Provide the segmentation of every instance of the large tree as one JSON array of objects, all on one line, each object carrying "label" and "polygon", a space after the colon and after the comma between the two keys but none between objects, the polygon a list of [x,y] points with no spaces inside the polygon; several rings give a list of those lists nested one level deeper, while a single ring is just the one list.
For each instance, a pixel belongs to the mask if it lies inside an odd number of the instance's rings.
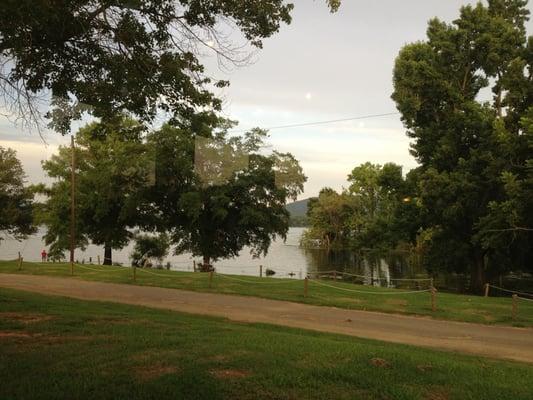
[{"label": "large tree", "polygon": [[288,229],[289,215],[285,207],[288,198],[294,199],[302,190],[306,179],[297,161],[290,154],[274,152],[269,155],[261,154],[266,132],[257,129],[250,131],[242,137],[228,137],[223,129],[209,138],[199,137],[186,130],[166,126],[150,135],[149,142],[156,146],[156,181],[154,202],[157,206],[162,230],[167,230],[174,245],[176,253],[190,252],[195,256],[202,256],[205,267],[219,259],[237,256],[244,247],[248,246],[254,255],[266,254],[272,241],[276,236],[285,237]]},{"label": "large tree", "polygon": [[[500,251],[512,242],[510,235],[505,241],[503,236],[512,234],[531,235],[526,231],[502,231],[518,221],[501,217],[504,210],[510,211],[510,198],[523,206],[519,191],[513,189],[513,180],[525,189],[531,172],[526,160],[531,157],[531,130],[527,129],[527,117],[531,114],[533,101],[533,39],[526,37],[525,23],[529,14],[526,0],[489,0],[487,4],[468,5],[461,8],[460,17],[450,25],[436,18],[429,22],[426,41],[407,45],[401,51],[394,66],[394,97],[409,135],[413,139],[412,152],[421,165],[419,172],[419,201],[425,215],[431,244],[428,257],[432,265],[460,272],[470,271],[472,290],[479,290],[488,277],[499,269],[502,253],[508,253],[507,265],[512,264],[510,252]],[[494,239],[494,224],[500,229],[500,241]],[[532,237],[520,239],[523,250]]]},{"label": "large tree", "polygon": [[[43,108],[39,101],[52,102],[50,113],[54,128],[62,132],[68,132],[72,120],[78,119],[85,110],[103,119],[125,112],[141,120],[152,120],[159,110],[169,113],[175,122],[198,128],[196,116],[200,114],[210,115],[215,122],[214,112],[220,109],[221,102],[211,93],[213,88],[227,85],[226,81],[210,80],[200,60],[207,51],[215,53],[221,62],[232,65],[246,63],[253,49],[262,47],[263,40],[278,31],[281,25],[290,23],[293,5],[282,0],[231,1],[189,0],[4,0],[0,9],[0,95],[13,114],[28,121],[35,122]],[[232,41],[238,31],[248,46]],[[332,12],[338,8],[340,0],[328,0]]]},{"label": "large tree", "polygon": [[[76,245],[82,247],[90,240],[92,243],[104,246],[104,264],[112,264],[112,249],[119,249],[125,246],[132,237],[132,230],[138,226],[148,226],[151,218],[145,199],[145,194],[155,182],[155,160],[143,141],[143,127],[136,122],[125,119],[117,119],[112,123],[93,123],[79,130],[76,135],[76,171],[75,197],[76,203]],[[53,250],[64,250],[68,248],[70,239],[69,229],[71,200],[70,192],[71,184],[71,164],[72,148],[60,147],[59,152],[42,165],[47,175],[57,180],[43,192],[48,196],[44,208],[44,222],[47,226],[46,242],[52,245]]]},{"label": "large tree", "polygon": [[[17,157],[14,150],[0,147],[0,231],[13,237],[20,240],[35,232],[35,228],[33,224],[33,209],[32,205],[33,199],[33,193],[25,184],[25,175],[21,164]],[[4,237],[0,236],[0,242]]]}]

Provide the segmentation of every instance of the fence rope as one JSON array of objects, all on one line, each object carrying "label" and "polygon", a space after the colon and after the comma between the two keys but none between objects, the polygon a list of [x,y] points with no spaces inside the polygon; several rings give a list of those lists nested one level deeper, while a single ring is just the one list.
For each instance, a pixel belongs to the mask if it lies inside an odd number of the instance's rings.
[{"label": "fence rope", "polygon": [[517,298],[523,300],[531,302],[533,302],[533,299],[530,299],[517,296]]},{"label": "fence rope", "polygon": [[528,296],[533,297],[533,294],[531,293],[515,291],[510,290],[502,288],[497,286],[491,285],[489,283],[489,287],[491,287],[505,292],[514,294]]},{"label": "fence rope", "polygon": [[228,276],[228,275],[216,273],[215,275],[227,279],[242,282],[252,284],[265,284],[269,285],[274,284],[284,284],[297,282],[301,282],[301,280],[297,280],[297,279],[281,281],[277,282],[271,281],[254,281],[237,278]]},{"label": "fence rope", "polygon": [[[363,278],[368,279],[381,280],[385,280],[388,278],[383,277],[374,277],[362,275],[353,274],[345,272],[339,271],[332,271],[343,275],[344,275]],[[389,278],[387,279],[391,281],[430,281],[433,279],[429,278],[422,278],[418,279],[408,278]]]},{"label": "fence rope", "polygon": [[[135,268],[139,271],[141,271],[150,274],[158,276],[171,277],[175,277],[175,275],[171,275],[167,274],[156,273],[145,268],[136,267],[138,268]],[[181,271],[182,272],[188,272],[186,271]],[[177,271],[177,272],[181,272],[179,271]]]},{"label": "fence rope", "polygon": [[335,289],[350,292],[363,294],[367,294],[390,295],[396,295],[411,294],[418,293],[429,292],[432,290],[430,289],[421,290],[413,291],[401,291],[391,292],[369,291],[365,291],[349,289],[335,286],[327,284],[320,282],[317,280],[309,280],[312,282],[318,284],[318,285]]},{"label": "fence rope", "polygon": [[123,270],[117,269],[107,269],[105,268],[101,269],[97,269],[89,267],[79,264],[74,264],[75,266],[80,268],[97,272],[119,272]]}]

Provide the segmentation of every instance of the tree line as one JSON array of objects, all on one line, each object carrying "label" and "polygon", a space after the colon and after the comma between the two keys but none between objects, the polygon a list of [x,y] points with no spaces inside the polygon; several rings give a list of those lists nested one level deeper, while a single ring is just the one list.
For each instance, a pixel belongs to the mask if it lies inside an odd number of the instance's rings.
[{"label": "tree line", "polygon": [[311,227],[304,238],[307,243],[329,247],[374,248],[393,247],[403,242],[419,250],[428,268],[469,274],[471,290],[479,291],[487,280],[512,270],[532,270],[533,253],[533,37],[527,36],[525,23],[530,18],[526,0],[489,0],[487,4],[480,3],[462,7],[459,18],[450,24],[435,18],[428,23],[427,40],[404,46],[396,60],[393,75],[394,91],[392,95],[412,143],[410,151],[420,165],[403,177],[400,166],[392,164],[382,166],[366,163],[354,169],[348,178],[349,187],[340,193],[326,188],[310,203],[309,216]]}]

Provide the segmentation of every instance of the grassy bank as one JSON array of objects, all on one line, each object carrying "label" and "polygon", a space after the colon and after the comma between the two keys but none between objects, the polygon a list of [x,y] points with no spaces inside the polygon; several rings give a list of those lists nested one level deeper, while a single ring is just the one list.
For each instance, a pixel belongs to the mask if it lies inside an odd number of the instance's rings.
[{"label": "grassy bank", "polygon": [[[431,295],[426,292],[407,293],[400,290],[388,289],[327,281],[309,282],[308,296],[304,298],[304,283],[300,280],[215,275],[210,289],[208,274],[200,273],[137,269],[137,278],[135,283],[131,268],[90,265],[77,265],[74,269],[74,278],[119,283],[146,285],[200,291],[251,296],[344,308],[429,316],[442,319],[489,324],[500,324],[533,327],[533,302],[519,300],[517,320],[512,321],[512,302],[510,298],[490,298],[444,293],[437,293],[437,312],[431,310]],[[69,264],[37,263],[24,262],[20,271],[15,261],[2,261],[0,265],[0,272],[9,273],[36,274],[71,277]]]},{"label": "grassy bank", "polygon": [[139,307],[75,300],[0,289],[0,399],[175,399],[460,399],[531,399],[533,395],[533,368],[529,365],[471,357],[347,337],[257,324],[238,324],[219,319],[188,315]]}]

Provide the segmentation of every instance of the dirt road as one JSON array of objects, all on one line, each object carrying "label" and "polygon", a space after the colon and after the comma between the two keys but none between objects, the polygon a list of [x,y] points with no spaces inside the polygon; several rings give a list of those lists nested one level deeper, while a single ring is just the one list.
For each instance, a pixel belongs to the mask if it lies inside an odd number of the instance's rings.
[{"label": "dirt road", "polygon": [[71,297],[86,300],[94,300],[130,304],[197,314],[224,317],[235,321],[265,323],[336,333],[391,342],[514,360],[533,363],[533,329],[493,326],[435,320],[428,318],[404,316],[315,306],[257,298],[194,292],[153,287],[85,281],[76,279],[23,275],[0,274],[0,287]]}]

